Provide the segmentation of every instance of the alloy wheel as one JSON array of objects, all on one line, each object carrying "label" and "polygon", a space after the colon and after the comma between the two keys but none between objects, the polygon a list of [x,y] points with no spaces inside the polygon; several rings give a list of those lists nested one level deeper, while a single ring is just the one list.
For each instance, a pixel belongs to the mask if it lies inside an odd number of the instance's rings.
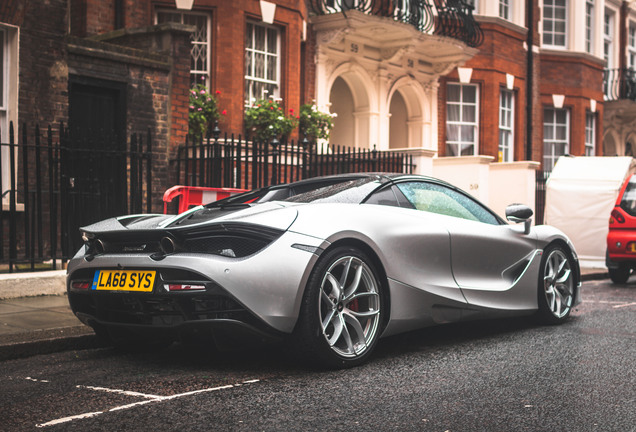
[{"label": "alloy wheel", "polygon": [[347,358],[358,357],[365,353],[375,339],[379,328],[380,320],[380,299],[378,283],[370,267],[358,257],[352,256],[344,256],[333,262],[324,275],[321,285],[319,303],[319,314],[321,321],[321,331],[328,345],[336,354]]},{"label": "alloy wheel", "polygon": [[557,318],[562,318],[568,315],[572,306],[574,297],[574,280],[571,266],[569,261],[564,252],[557,248],[550,251],[545,262],[544,273],[543,277],[545,297],[549,311]]}]

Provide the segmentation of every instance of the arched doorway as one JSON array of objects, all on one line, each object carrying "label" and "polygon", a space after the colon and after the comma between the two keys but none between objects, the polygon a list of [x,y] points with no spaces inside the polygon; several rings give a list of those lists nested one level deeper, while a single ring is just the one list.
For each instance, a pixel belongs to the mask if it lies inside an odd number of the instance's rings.
[{"label": "arched doorway", "polygon": [[402,95],[399,91],[396,91],[391,99],[389,110],[390,119],[389,120],[389,148],[404,148],[408,147],[408,124],[407,126],[408,113],[406,104]]},{"label": "arched doorway", "polygon": [[338,145],[348,147],[356,146],[355,139],[355,125],[354,110],[355,106],[352,92],[348,84],[341,77],[337,77],[334,82],[331,89],[329,99],[331,104],[330,111],[337,115],[333,120],[334,126],[331,132],[330,139],[330,144]]},{"label": "arched doorway", "polygon": [[614,135],[611,131],[607,131],[604,137],[603,142],[603,154],[607,156],[614,156],[618,155],[618,150],[615,139]]}]

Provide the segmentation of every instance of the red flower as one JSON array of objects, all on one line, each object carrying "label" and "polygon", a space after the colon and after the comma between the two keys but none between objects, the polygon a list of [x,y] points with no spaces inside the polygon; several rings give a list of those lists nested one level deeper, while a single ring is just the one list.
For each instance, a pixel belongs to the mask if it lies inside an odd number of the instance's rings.
[{"label": "red flower", "polygon": [[274,107],[272,106],[270,106],[270,110],[274,110]]},{"label": "red flower", "polygon": [[221,114],[224,115],[228,114],[227,113],[225,109],[224,109]]},{"label": "red flower", "polygon": [[217,95],[220,95],[221,93],[220,89],[219,91],[218,89],[216,92]]},{"label": "red flower", "polygon": [[289,111],[292,115],[294,111],[295,110],[291,109]]}]

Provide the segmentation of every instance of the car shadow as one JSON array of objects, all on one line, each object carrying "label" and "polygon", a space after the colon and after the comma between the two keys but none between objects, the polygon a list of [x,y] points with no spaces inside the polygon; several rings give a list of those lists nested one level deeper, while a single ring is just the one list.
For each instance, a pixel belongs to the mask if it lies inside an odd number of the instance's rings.
[{"label": "car shadow", "polygon": [[[176,342],[165,349],[130,352],[124,353],[114,348],[106,348],[108,354],[125,356],[127,360],[134,363],[138,362],[162,369],[178,367],[188,369],[259,373],[270,375],[280,373],[305,373],[309,371],[320,371],[325,369],[308,363],[297,356],[293,346],[284,342],[224,351],[217,350],[211,343],[203,341],[199,343],[184,343]],[[422,329],[384,338],[380,340],[373,355],[369,360],[369,364],[416,353],[424,353],[455,348],[463,344],[475,344],[496,340],[533,329],[546,328],[549,332],[562,326],[543,326],[531,317],[494,319],[441,325]],[[571,325],[580,318],[573,314],[563,326]]]}]

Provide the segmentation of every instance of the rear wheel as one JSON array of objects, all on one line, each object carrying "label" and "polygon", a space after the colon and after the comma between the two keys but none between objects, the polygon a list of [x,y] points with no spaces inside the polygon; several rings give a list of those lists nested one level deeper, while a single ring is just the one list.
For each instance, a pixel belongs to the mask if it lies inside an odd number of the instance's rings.
[{"label": "rear wheel", "polygon": [[623,284],[627,282],[631,273],[631,266],[628,264],[622,263],[616,268],[608,268],[608,272],[611,279],[613,283],[619,284]]},{"label": "rear wheel", "polygon": [[349,247],[341,247],[331,251],[321,258],[311,275],[304,297],[295,337],[296,342],[309,360],[331,367],[348,367],[360,364],[369,357],[375,346],[380,335],[384,314],[383,308],[382,285],[371,260],[360,250]]},{"label": "rear wheel", "polygon": [[539,279],[538,297],[539,315],[544,322],[555,324],[561,323],[566,320],[570,313],[574,302],[575,288],[575,279],[573,271],[573,261],[568,251],[559,245],[554,245],[549,247],[544,251],[541,263],[541,271]]}]

